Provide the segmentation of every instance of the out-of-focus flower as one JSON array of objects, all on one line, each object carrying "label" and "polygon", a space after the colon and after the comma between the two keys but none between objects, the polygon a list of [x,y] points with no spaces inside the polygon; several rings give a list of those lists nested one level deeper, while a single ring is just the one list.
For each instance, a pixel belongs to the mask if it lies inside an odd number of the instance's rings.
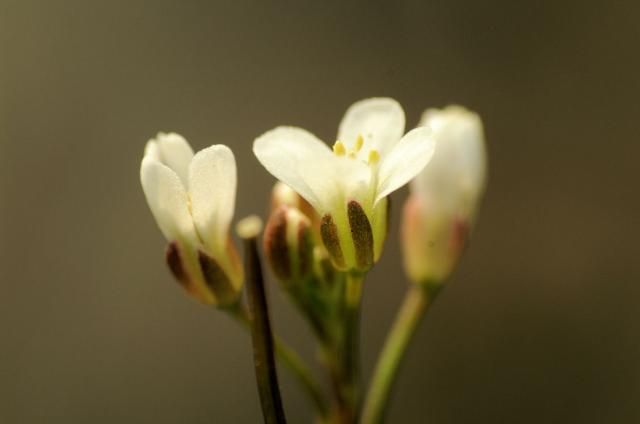
[{"label": "out-of-focus flower", "polygon": [[277,180],[272,190],[271,201],[271,212],[276,211],[279,207],[284,206],[297,209],[299,211],[310,220],[314,235],[319,243],[320,239],[320,217],[311,204],[308,202],[294,190],[282,182]]},{"label": "out-of-focus flower", "polygon": [[466,243],[486,181],[486,153],[482,122],[478,115],[460,106],[450,106],[441,110],[431,109],[424,112],[420,125],[431,127],[436,144],[435,151],[429,165],[410,183],[411,193],[404,207],[402,233],[405,267],[411,280],[418,283],[431,284],[440,284],[452,271]]},{"label": "out-of-focus flower", "polygon": [[254,143],[254,153],[263,166],[272,174],[292,188],[312,205],[321,218],[320,232],[324,244],[335,266],[342,270],[368,270],[380,256],[387,229],[387,196],[408,182],[423,169],[431,157],[434,147],[429,128],[425,127],[415,129],[404,135],[405,119],[401,106],[394,100],[387,98],[374,98],[357,102],[348,109],[339,127],[338,138],[332,150],[312,134],[300,128],[292,127],[278,127],[260,136]]},{"label": "out-of-focus flower", "polygon": [[204,303],[224,306],[234,303],[238,298],[243,283],[243,271],[234,245],[230,237],[229,228],[234,211],[237,177],[235,159],[231,150],[225,145],[214,145],[202,150],[194,155],[192,148],[182,136],[174,133],[161,133],[147,143],[140,170],[142,187],[152,213],[163,234],[169,242],[166,259],[171,271],[184,288],[194,297]]}]

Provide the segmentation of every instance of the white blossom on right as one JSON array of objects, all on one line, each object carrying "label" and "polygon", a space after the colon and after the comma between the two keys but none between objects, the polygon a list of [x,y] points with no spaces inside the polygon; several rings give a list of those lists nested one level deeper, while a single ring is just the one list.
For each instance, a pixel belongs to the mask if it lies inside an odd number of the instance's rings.
[{"label": "white blossom on right", "polygon": [[485,143],[482,121],[478,115],[460,106],[449,106],[443,109],[430,109],[424,112],[419,126],[430,126],[435,144],[435,151],[430,162],[410,184],[411,193],[404,206],[402,228],[402,240],[405,268],[410,279],[417,284],[439,285],[449,276],[456,264],[465,245],[486,185],[487,163]]}]

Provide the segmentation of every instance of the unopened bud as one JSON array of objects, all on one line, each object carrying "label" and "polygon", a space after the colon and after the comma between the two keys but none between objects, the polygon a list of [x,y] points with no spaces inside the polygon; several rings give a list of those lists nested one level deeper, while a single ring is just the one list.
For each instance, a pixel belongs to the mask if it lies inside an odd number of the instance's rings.
[{"label": "unopened bud", "polygon": [[263,240],[265,253],[272,270],[277,278],[286,285],[302,281],[313,271],[313,253],[314,247],[312,230],[310,220],[297,209],[286,205],[282,205],[273,211],[266,225]]},{"label": "unopened bud", "polygon": [[309,218],[312,222],[317,221],[317,214],[311,205],[295,191],[287,185],[280,181],[277,181],[273,188],[271,199],[271,211],[274,211],[283,205],[298,209],[302,214]]},{"label": "unopened bud", "polygon": [[262,229],[262,222],[261,218],[256,215],[251,215],[242,219],[237,223],[236,228],[236,233],[243,239],[256,238],[259,234]]},{"label": "unopened bud", "polygon": [[314,274],[318,282],[322,284],[329,285],[333,283],[336,279],[337,272],[325,248],[319,245],[314,247],[313,255],[314,269]]},{"label": "unopened bud", "polygon": [[402,244],[405,269],[408,276],[414,283],[435,285],[440,284],[448,277],[454,268],[466,244],[468,237],[469,229],[468,222],[458,216],[429,208],[417,195],[413,194],[407,199],[404,208],[402,226]]},{"label": "unopened bud", "polygon": [[402,229],[405,266],[409,277],[414,281],[420,283],[442,283],[452,272],[467,241],[471,225],[474,221],[477,209],[486,185],[487,161],[482,121],[478,115],[460,106],[450,106],[443,109],[430,109],[425,112],[420,124],[431,128],[436,145],[436,150],[430,162],[411,183],[411,195],[405,205]]}]

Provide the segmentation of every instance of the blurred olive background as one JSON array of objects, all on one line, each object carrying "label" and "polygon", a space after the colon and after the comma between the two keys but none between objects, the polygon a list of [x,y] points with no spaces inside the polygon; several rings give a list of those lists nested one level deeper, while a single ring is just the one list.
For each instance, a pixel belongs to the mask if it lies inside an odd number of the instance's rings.
[{"label": "blurred olive background", "polygon": [[[237,156],[240,177],[236,217],[265,212],[272,179],[253,157],[250,144],[257,135],[281,123],[301,126],[332,142],[344,110],[354,101],[371,96],[392,96],[403,104],[409,124],[416,123],[423,108],[458,102],[479,112],[484,118],[490,154],[490,182],[472,243],[458,271],[429,314],[408,357],[397,386],[389,418],[391,423],[640,423],[640,303],[638,165],[640,3],[629,1],[486,1],[366,2],[48,1],[0,0],[0,300],[0,423],[260,423],[249,338],[226,317],[185,297],[162,263],[165,243],[144,201],[138,174],[144,143],[159,130],[181,132],[197,150],[214,143],[230,144]],[[404,191],[395,194],[394,228],[382,260],[367,281],[363,317],[364,366],[367,377],[405,288],[396,230]],[[276,329],[312,360],[315,354],[307,328],[271,284],[270,291]],[[292,423],[310,422],[309,407],[285,372],[281,373],[286,408]]]}]

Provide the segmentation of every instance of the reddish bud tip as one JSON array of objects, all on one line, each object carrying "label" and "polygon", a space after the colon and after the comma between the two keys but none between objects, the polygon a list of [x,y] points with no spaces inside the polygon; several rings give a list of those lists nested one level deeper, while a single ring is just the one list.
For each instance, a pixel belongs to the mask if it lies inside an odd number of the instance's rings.
[{"label": "reddish bud tip", "polygon": [[271,214],[265,229],[263,243],[266,256],[276,277],[282,282],[286,283],[303,281],[312,270],[313,264],[313,250],[314,246],[310,220],[297,209],[283,204]]},{"label": "reddish bud tip", "polygon": [[287,242],[286,207],[282,206],[274,210],[266,224],[263,241],[263,248],[273,272],[279,280],[287,280],[291,277],[290,272],[291,264]]},{"label": "reddish bud tip", "polygon": [[176,279],[180,284],[186,288],[189,286],[189,278],[185,268],[183,264],[178,245],[179,244],[175,241],[168,243],[167,249],[165,255],[165,259],[169,267],[171,272]]}]

